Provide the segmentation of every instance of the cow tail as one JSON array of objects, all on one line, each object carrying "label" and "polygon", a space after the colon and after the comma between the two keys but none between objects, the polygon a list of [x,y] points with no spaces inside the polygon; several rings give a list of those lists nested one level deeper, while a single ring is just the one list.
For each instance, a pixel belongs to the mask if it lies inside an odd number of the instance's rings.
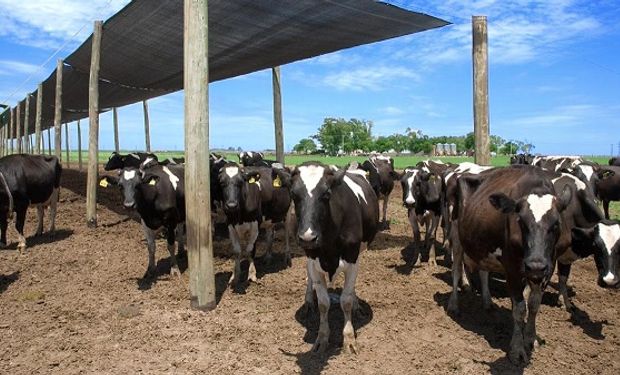
[{"label": "cow tail", "polygon": [[13,208],[14,204],[12,194],[4,176],[4,175],[1,171],[0,174],[0,179],[3,186],[8,195],[9,203],[9,210],[8,214],[9,218],[10,218],[13,212]]}]

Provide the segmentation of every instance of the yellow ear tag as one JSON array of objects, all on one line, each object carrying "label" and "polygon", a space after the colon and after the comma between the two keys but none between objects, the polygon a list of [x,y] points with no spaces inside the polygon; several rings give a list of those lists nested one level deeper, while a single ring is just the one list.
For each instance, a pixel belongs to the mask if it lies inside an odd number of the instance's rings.
[{"label": "yellow ear tag", "polygon": [[274,187],[278,188],[282,186],[282,184],[281,180],[279,176],[277,176],[273,181],[273,187]]},{"label": "yellow ear tag", "polygon": [[369,170],[368,172],[367,170],[365,174],[366,176],[367,178],[370,174]]},{"label": "yellow ear tag", "polygon": [[106,188],[107,188],[109,184],[107,180],[106,179],[102,179],[99,184],[101,187]]},{"label": "yellow ear tag", "polygon": [[251,184],[252,184],[256,183],[256,179],[253,177],[251,177],[248,182]]},{"label": "yellow ear tag", "polygon": [[153,186],[156,185],[156,181],[157,180],[153,179],[149,181],[149,185]]}]

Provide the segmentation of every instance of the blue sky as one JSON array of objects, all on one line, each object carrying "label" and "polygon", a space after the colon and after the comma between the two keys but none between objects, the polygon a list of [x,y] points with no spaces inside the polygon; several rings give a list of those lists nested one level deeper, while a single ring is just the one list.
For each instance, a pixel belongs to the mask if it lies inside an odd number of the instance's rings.
[{"label": "blue sky", "polygon": [[[374,135],[389,135],[411,127],[432,135],[461,135],[473,130],[471,71],[471,15],[487,15],[489,19],[490,102],[491,132],[507,139],[532,141],[536,152],[551,154],[609,154],[612,142],[616,154],[620,145],[620,5],[617,0],[486,0],[474,1],[456,0],[414,1],[396,0],[390,2],[408,9],[438,16],[454,23],[444,28],[342,51],[282,66],[283,114],[285,129],[285,146],[288,150],[301,138],[314,134],[325,117],[357,118],[374,121]],[[60,58],[69,55],[91,32],[93,19],[106,19],[125,5],[128,0],[32,0],[26,1],[0,0],[0,8],[12,10],[1,15],[0,42],[0,102],[14,105],[54,70],[56,56],[39,69],[58,48]],[[274,148],[271,71],[261,71],[210,85],[211,148],[232,146],[255,150]],[[152,149],[183,149],[183,94],[177,93],[150,101]],[[119,108],[121,149],[144,149],[142,105]],[[102,114],[99,145],[103,149],[113,149],[112,114]],[[72,145],[76,144],[75,126],[73,128]],[[87,127],[83,126],[83,140],[87,139]]]}]

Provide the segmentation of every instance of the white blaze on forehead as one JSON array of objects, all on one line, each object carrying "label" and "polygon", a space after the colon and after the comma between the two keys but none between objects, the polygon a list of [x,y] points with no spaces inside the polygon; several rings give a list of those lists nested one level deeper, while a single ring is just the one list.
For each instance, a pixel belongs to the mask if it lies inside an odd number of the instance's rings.
[{"label": "white blaze on forehead", "polygon": [[126,180],[130,180],[134,178],[136,174],[136,171],[134,170],[127,170],[123,172],[123,178]]},{"label": "white blaze on forehead", "polygon": [[359,203],[360,201],[361,203],[360,198],[364,200],[365,204],[367,201],[363,191],[361,187],[356,183],[348,176],[344,175],[344,181],[351,190],[356,196],[358,200]]},{"label": "white blaze on forehead", "polygon": [[309,196],[312,197],[312,193],[320,181],[323,177],[325,171],[325,167],[314,165],[309,165],[307,166],[302,166],[298,168],[301,180],[305,186]]},{"label": "white blaze on forehead", "polygon": [[593,167],[586,165],[580,165],[579,167],[582,171],[588,181],[590,181],[594,171]]},{"label": "white blaze on forehead", "polygon": [[225,169],[225,173],[231,178],[235,176],[239,173],[239,168],[237,167],[226,167]]},{"label": "white blaze on forehead", "polygon": [[607,225],[603,223],[598,223],[598,232],[606,248],[608,255],[611,256],[612,249],[617,243],[620,239],[620,224]]},{"label": "white blaze on forehead", "polygon": [[177,189],[177,185],[179,181],[179,178],[172,173],[168,168],[164,166],[163,169],[163,171],[167,174],[172,185],[175,191]]},{"label": "white blaze on forehead", "polygon": [[541,196],[534,194],[530,194],[527,199],[529,205],[536,222],[540,222],[542,218],[545,214],[551,210],[554,196],[550,194],[546,194]]}]

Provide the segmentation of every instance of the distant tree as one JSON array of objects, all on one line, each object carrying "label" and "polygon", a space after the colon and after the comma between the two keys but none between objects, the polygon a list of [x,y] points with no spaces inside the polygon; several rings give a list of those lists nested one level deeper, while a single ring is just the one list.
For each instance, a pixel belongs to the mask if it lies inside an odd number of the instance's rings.
[{"label": "distant tree", "polygon": [[388,137],[388,139],[390,144],[390,148],[399,153],[406,149],[408,149],[408,138],[406,135],[398,134],[394,134]]},{"label": "distant tree", "polygon": [[466,150],[474,150],[475,148],[475,139],[474,132],[470,132],[465,136],[464,143],[463,145]]},{"label": "distant tree", "polygon": [[391,142],[389,138],[384,136],[379,136],[374,142],[374,146],[372,151],[382,152],[381,153],[389,151],[391,147]]},{"label": "distant tree", "polygon": [[372,122],[364,120],[352,119],[347,121],[341,118],[325,118],[323,123],[316,134],[312,137],[320,142],[326,152],[331,155],[335,155],[340,151],[347,153],[359,149],[369,152],[373,145],[371,136],[372,128]]},{"label": "distant tree", "polygon": [[515,154],[520,150],[523,145],[523,142],[519,141],[512,140],[505,143],[504,143],[502,147],[500,147],[499,152],[501,154],[508,155]]},{"label": "distant tree", "polygon": [[317,147],[315,143],[312,139],[308,138],[305,138],[300,140],[298,144],[293,147],[293,151],[297,152],[298,153],[308,154],[313,152],[316,151]]}]

